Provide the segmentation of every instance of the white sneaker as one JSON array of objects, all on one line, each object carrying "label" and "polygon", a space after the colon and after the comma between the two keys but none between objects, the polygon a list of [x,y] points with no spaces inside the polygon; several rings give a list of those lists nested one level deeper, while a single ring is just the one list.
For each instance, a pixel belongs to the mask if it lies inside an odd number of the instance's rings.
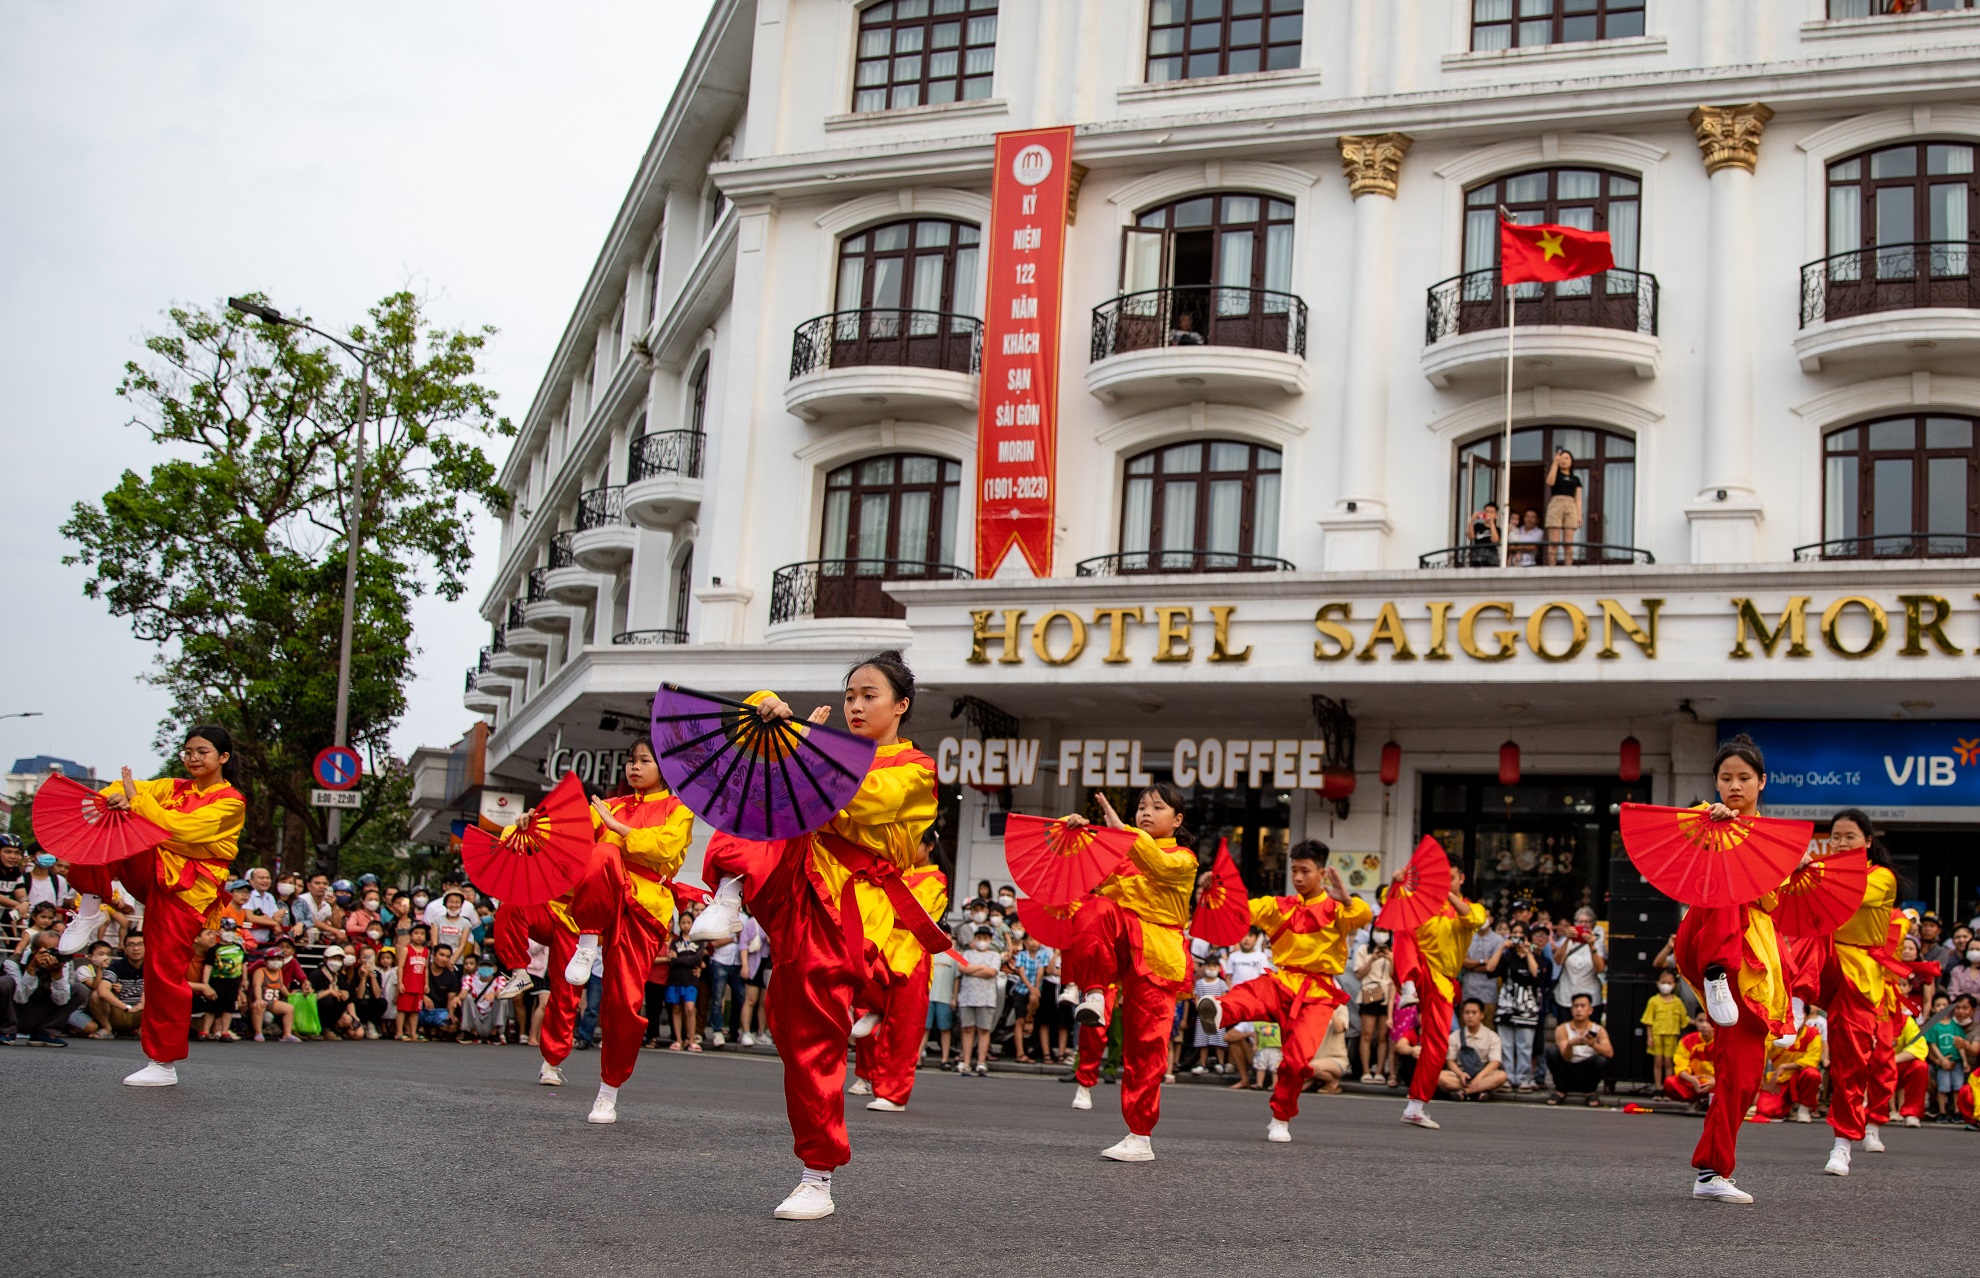
[{"label": "white sneaker", "polygon": [[881,1097],[877,1097],[864,1106],[867,1110],[879,1112],[904,1112],[908,1106]]},{"label": "white sneaker", "polygon": [[1093,1108],[1092,1098],[1090,1088],[1084,1085],[1080,1085],[1076,1087],[1071,1106],[1074,1110],[1087,1111]]},{"label": "white sneaker", "polygon": [[867,1012],[859,1017],[851,1026],[850,1037],[854,1040],[862,1039],[870,1035],[879,1024],[881,1019],[877,1013]]},{"label": "white sneaker", "polygon": [[1095,989],[1082,995],[1077,1005],[1076,1019],[1080,1025],[1092,1028],[1105,1028],[1107,1021],[1104,993]]},{"label": "white sneaker", "polygon": [[562,1068],[546,1061],[541,1064],[538,1079],[539,1084],[550,1086],[561,1086],[565,1080]]},{"label": "white sneaker", "polygon": [[720,1048],[725,1045],[726,1039],[724,1032],[718,1030],[711,1033],[710,1045],[715,1048]]},{"label": "white sneaker", "polygon": [[1070,983],[1063,983],[1058,998],[1059,1003],[1065,1005],[1072,1005],[1077,1003],[1082,995],[1078,986]]},{"label": "white sneaker", "polygon": [[[740,878],[731,877],[723,881],[705,909],[697,916],[690,929],[689,936],[690,941],[725,941],[740,933],[742,925],[741,912],[742,904]],[[830,1214],[831,1207],[828,1188],[825,1192],[826,1210],[819,1215]],[[794,1194],[787,1204],[798,1196]],[[808,1217],[782,1217],[789,1218],[812,1218]]]},{"label": "white sneaker", "polygon": [[64,928],[58,946],[58,953],[65,956],[81,952],[97,939],[107,923],[109,916],[98,907],[95,911],[77,914]]},{"label": "white sneaker", "polygon": [[1810,1109],[1805,1105],[1797,1105],[1794,1110],[1793,1121],[1799,1123],[1810,1123],[1814,1120]]},{"label": "white sneaker", "polygon": [[1269,1142],[1280,1143],[1290,1143],[1292,1139],[1288,1122],[1274,1117],[1268,1123],[1266,1138]]},{"label": "white sneaker", "polygon": [[616,1107],[617,1088],[602,1084],[587,1118],[587,1123],[604,1125],[615,1124],[617,1120]]},{"label": "white sneaker", "polygon": [[754,1046],[756,1042],[754,1035],[748,1032],[744,1032],[739,1039],[740,1046],[749,1047]]},{"label": "white sneaker", "polygon": [[1191,1068],[1190,1073],[1194,1076],[1204,1075],[1208,1072],[1206,1067],[1202,1065],[1198,1065]]},{"label": "white sneaker", "polygon": [[1727,975],[1721,969],[1717,976],[1707,976],[1704,988],[1706,1008],[1709,1016],[1718,1026],[1729,1027],[1736,1025],[1739,1019],[1739,1008],[1733,996]]},{"label": "white sneaker", "polygon": [[124,1078],[123,1083],[128,1086],[139,1087],[164,1087],[175,1086],[178,1081],[174,1064],[157,1062],[148,1060],[144,1067]]},{"label": "white sneaker", "polygon": [[594,970],[602,961],[598,937],[586,935],[580,938],[577,947],[563,972],[565,983],[575,986],[587,986]]},{"label": "white sneaker", "polygon": [[1866,1152],[1882,1153],[1887,1150],[1880,1136],[1881,1128],[1876,1125],[1866,1125],[1863,1140],[1863,1146]]},{"label": "white sneaker", "polygon": [[1213,996],[1205,996],[1198,1000],[1196,1006],[1197,1015],[1206,1035],[1215,1035],[1220,1029],[1221,1009],[1218,1000]]},{"label": "white sneaker", "polygon": [[1406,1111],[1402,1116],[1401,1122],[1429,1130],[1440,1130],[1440,1124],[1433,1119],[1426,1113],[1411,1113]]},{"label": "white sneaker", "polygon": [[873,1095],[873,1088],[871,1082],[867,1079],[856,1076],[848,1089],[850,1095]]},{"label": "white sneaker", "polygon": [[1903,1120],[1903,1126],[1907,1128],[1917,1128],[1922,1125],[1920,1117],[1916,1115],[1906,1115]]},{"label": "white sneaker", "polygon": [[1705,1180],[1695,1182],[1692,1190],[1694,1198],[1715,1200],[1736,1204],[1749,1205],[1754,1201],[1751,1195],[1737,1188],[1730,1178],[1714,1175]]},{"label": "white sneaker", "polygon": [[1129,1134],[1116,1144],[1102,1151],[1101,1156],[1110,1160],[1124,1162],[1138,1162],[1153,1161],[1155,1157],[1149,1136]]},{"label": "white sneaker", "polygon": [[1826,1174],[1841,1177],[1850,1175],[1851,1159],[1849,1148],[1838,1147],[1833,1149],[1824,1168]]},{"label": "white sneaker", "polygon": [[820,1219],[834,1213],[835,1209],[828,1183],[814,1181],[802,1181],[774,1211],[775,1218],[785,1220],[809,1220]]},{"label": "white sneaker", "polygon": [[532,976],[524,969],[517,969],[496,982],[496,999],[500,1001],[513,1000],[528,990],[533,984]]},{"label": "white sneaker", "polygon": [[977,1077],[987,1077],[989,1072],[987,1066],[987,1062],[980,1062],[974,1067],[974,1072]]}]

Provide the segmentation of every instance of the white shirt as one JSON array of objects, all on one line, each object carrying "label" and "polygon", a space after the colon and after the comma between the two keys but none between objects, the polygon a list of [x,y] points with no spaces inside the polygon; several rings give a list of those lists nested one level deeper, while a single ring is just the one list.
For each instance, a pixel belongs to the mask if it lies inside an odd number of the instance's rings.
[{"label": "white shirt", "polygon": [[728,966],[740,966],[742,961],[740,947],[733,939],[715,950],[710,957],[712,962]]},{"label": "white shirt", "polygon": [[[437,898],[428,902],[421,919],[427,924],[430,930],[438,926],[440,921],[446,914],[445,898]],[[470,929],[479,923],[479,916],[474,906],[464,900],[460,908],[461,915],[466,919]]]},{"label": "white shirt", "polygon": [[1233,986],[1241,984],[1274,969],[1269,952],[1262,948],[1248,953],[1240,948],[1230,950],[1223,958],[1223,967]]},{"label": "white shirt", "polygon": [[[259,890],[252,890],[244,908],[251,914],[260,914],[272,917],[281,917],[284,911],[277,897],[271,892]],[[271,927],[258,925],[247,929],[257,942],[271,939],[272,931]]]}]

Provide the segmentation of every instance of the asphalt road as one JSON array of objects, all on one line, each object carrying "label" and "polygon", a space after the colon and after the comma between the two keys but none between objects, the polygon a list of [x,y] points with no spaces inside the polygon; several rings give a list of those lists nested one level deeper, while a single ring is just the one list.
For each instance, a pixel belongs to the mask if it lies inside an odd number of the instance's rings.
[{"label": "asphalt road", "polygon": [[520,1047],[368,1044],[198,1046],[176,1089],[146,1092],[117,1084],[140,1061],[135,1043],[76,1042],[68,1050],[0,1049],[0,1105],[9,1133],[4,1272],[13,1275],[441,1275],[688,1274],[794,1275],[1437,1274],[1471,1271],[1584,1274],[1887,1272],[1902,1254],[1960,1254],[1979,1137],[1950,1127],[1892,1131],[1887,1155],[1860,1154],[1847,1181],[1820,1175],[1830,1137],[1824,1125],[1747,1126],[1738,1181],[1760,1200],[1748,1209],[1692,1201],[1686,1163],[1697,1120],[1509,1104],[1437,1105],[1442,1132],[1405,1128],[1392,1098],[1309,1096],[1291,1146],[1265,1143],[1263,1097],[1199,1086],[1167,1088],[1154,1164],[1114,1165],[1096,1155],[1123,1132],[1116,1088],[1101,1088],[1091,1113],[1070,1111],[1071,1087],[1045,1078],[922,1076],[911,1111],[894,1116],[851,1109],[855,1162],[834,1177],[838,1214],[820,1223],[775,1222],[770,1210],[797,1180],[774,1058],[648,1052],[622,1094],[616,1127],[583,1122],[596,1084],[596,1053],[575,1054],[561,1090],[535,1084],[536,1053]]}]

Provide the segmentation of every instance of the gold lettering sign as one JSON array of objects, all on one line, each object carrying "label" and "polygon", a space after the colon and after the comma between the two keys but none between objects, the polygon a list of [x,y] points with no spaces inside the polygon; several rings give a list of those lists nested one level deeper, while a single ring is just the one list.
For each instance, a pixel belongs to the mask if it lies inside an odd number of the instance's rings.
[{"label": "gold lettering sign", "polygon": [[972,650],[967,662],[971,664],[988,664],[987,646],[994,641],[1001,647],[1000,664],[1021,664],[1022,655],[1019,645],[1019,632],[1025,610],[1003,610],[1004,623],[1001,630],[991,628],[992,610],[975,610],[971,611],[972,625]]},{"label": "gold lettering sign", "polygon": [[1515,630],[1498,630],[1493,633],[1499,645],[1496,651],[1489,653],[1480,648],[1475,635],[1479,617],[1488,610],[1503,613],[1508,622],[1514,621],[1513,604],[1508,601],[1488,601],[1475,604],[1462,615],[1458,627],[1460,647],[1468,656],[1481,661],[1499,661],[1508,659],[1516,655],[1519,632]]},{"label": "gold lettering sign", "polygon": [[[1550,601],[1540,605],[1529,616],[1526,628],[1527,646],[1537,655],[1548,662],[1562,662],[1571,660],[1581,652],[1588,641],[1589,631],[1587,616],[1579,607],[1565,601]],[[1558,611],[1568,618],[1571,628],[1570,642],[1564,650],[1557,652],[1550,651],[1545,645],[1545,623],[1550,613]]]},{"label": "gold lettering sign", "polygon": [[1736,596],[1731,602],[1736,611],[1736,642],[1729,656],[1735,659],[1750,658],[1752,654],[1747,647],[1747,635],[1749,627],[1753,630],[1766,656],[1771,658],[1777,645],[1785,634],[1789,641],[1787,652],[1788,657],[1806,657],[1811,654],[1806,642],[1806,610],[1812,598],[1808,596],[1795,596],[1789,600],[1777,626],[1771,632],[1750,599]]},{"label": "gold lettering sign", "polygon": [[1095,608],[1094,625],[1099,625],[1103,619],[1108,621],[1110,628],[1109,650],[1104,662],[1110,664],[1126,663],[1129,659],[1125,650],[1126,626],[1128,622],[1141,623],[1144,619],[1141,606],[1129,607]]},{"label": "gold lettering sign", "polygon": [[1231,605],[1212,605],[1209,610],[1213,619],[1213,648],[1208,660],[1214,663],[1227,662],[1243,662],[1249,659],[1252,649],[1249,644],[1242,651],[1234,652],[1230,650],[1230,636],[1229,631],[1231,615],[1236,609]]},{"label": "gold lettering sign", "polygon": [[[1963,655],[1960,649],[1947,638],[1942,629],[1943,624],[1950,618],[1952,611],[1950,602],[1939,595],[1898,595],[1905,609],[1906,617],[1906,641],[1900,651],[1901,656],[1926,656],[1923,640],[1929,636],[1939,651],[1946,655]],[[1928,605],[1933,611],[1928,619],[1922,613]]]},{"label": "gold lettering sign", "polygon": [[[1849,659],[1860,659],[1868,656],[1880,649],[1888,635],[1888,615],[1879,604],[1863,596],[1848,596],[1835,600],[1825,609],[1821,622],[1821,632],[1825,645],[1837,655]],[[1846,647],[1839,636],[1838,627],[1845,610],[1852,606],[1863,608],[1870,621],[1870,633],[1863,647],[1853,650]]]},{"label": "gold lettering sign", "polygon": [[[1347,627],[1330,619],[1337,616],[1344,621],[1352,618],[1352,605],[1344,602],[1333,602],[1321,606],[1316,612],[1314,626],[1322,637],[1314,642],[1313,654],[1316,660],[1333,661],[1344,659],[1354,651],[1355,637]],[[1332,650],[1324,645],[1330,640],[1336,645]]]},{"label": "gold lettering sign", "polygon": [[1157,626],[1157,647],[1153,660],[1158,663],[1188,663],[1193,657],[1194,651],[1191,639],[1193,616],[1193,607],[1186,605],[1156,605],[1153,609]]},{"label": "gold lettering sign", "polygon": [[[1087,628],[1082,618],[1075,613],[1061,609],[1049,613],[1040,618],[1032,627],[1031,646],[1036,656],[1044,663],[1055,666],[1070,664],[1083,653],[1087,642]],[[1048,642],[1049,631],[1053,621],[1064,618],[1070,630],[1070,642],[1063,655],[1056,657],[1051,655]]]},{"label": "gold lettering sign", "polygon": [[1381,643],[1391,644],[1393,660],[1414,660],[1416,656],[1409,644],[1401,618],[1394,602],[1385,602],[1375,621],[1366,644],[1356,658],[1362,661],[1372,661],[1377,659],[1376,646]]},{"label": "gold lettering sign", "polygon": [[1616,600],[1604,598],[1598,601],[1603,621],[1603,645],[1597,654],[1599,658],[1618,658],[1619,654],[1614,645],[1614,629],[1619,625],[1627,637],[1639,647],[1648,658],[1655,659],[1658,613],[1664,601],[1660,598],[1646,598],[1641,601],[1647,613],[1647,619],[1642,625]]}]

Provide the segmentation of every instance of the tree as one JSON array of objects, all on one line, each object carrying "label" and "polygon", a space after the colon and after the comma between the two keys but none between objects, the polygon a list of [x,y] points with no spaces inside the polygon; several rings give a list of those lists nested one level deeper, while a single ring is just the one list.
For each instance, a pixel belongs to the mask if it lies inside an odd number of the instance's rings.
[{"label": "tree", "polygon": [[[480,443],[514,429],[494,412],[494,393],[472,380],[477,356],[491,333],[427,328],[418,298],[404,291],[383,298],[349,337],[377,349],[369,417],[359,422],[359,372],[334,348],[292,328],[199,309],[171,309],[169,331],[147,338],[150,364],[128,363],[117,393],[135,405],[132,423],[168,455],[144,475],[128,470],[98,504],[78,503],[61,531],[80,548],[66,559],[90,570],[84,589],[161,649],[149,680],[171,692],[172,711],[156,738],[169,759],[190,724],[215,721],[231,731],[248,780],[250,815],[242,849],[261,859],[272,849],[274,813],[287,812],[320,844],[327,835],[327,814],[308,805],[310,760],[332,740],[351,469],[359,428],[366,430],[349,713],[351,742],[369,754],[374,776],[367,798],[386,800],[389,733],[402,714],[415,650],[409,618],[411,601],[428,590],[456,600],[465,587],[473,506],[502,510],[509,502]],[[372,803],[343,826],[349,838],[391,802]]]}]

